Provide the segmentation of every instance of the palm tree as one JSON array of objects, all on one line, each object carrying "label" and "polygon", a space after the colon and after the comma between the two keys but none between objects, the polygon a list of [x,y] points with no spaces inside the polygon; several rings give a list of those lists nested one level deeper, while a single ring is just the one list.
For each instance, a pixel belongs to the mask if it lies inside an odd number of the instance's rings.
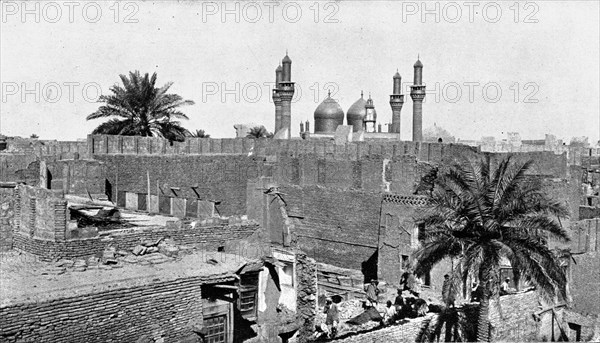
[{"label": "palm tree", "polygon": [[183,141],[187,130],[181,126],[177,119],[189,119],[186,115],[177,109],[181,106],[195,104],[190,100],[185,100],[177,94],[167,94],[168,89],[172,86],[171,82],[159,88],[155,87],[157,74],[153,73],[151,77],[147,73],[142,77],[139,71],[129,72],[129,76],[119,75],[124,87],[116,84],[109,89],[113,94],[100,96],[99,103],[104,101],[105,105],[99,107],[97,111],[87,116],[87,120],[115,117],[99,125],[92,133],[97,134],[155,136],[166,138],[170,140]]},{"label": "palm tree", "polygon": [[417,221],[424,228],[420,237],[422,245],[414,254],[416,275],[426,274],[436,263],[447,258],[454,258],[459,261],[452,273],[454,280],[466,284],[468,276],[477,276],[484,289],[480,302],[477,334],[478,342],[489,342],[489,301],[499,295],[499,268],[502,259],[508,259],[518,276],[533,284],[545,300],[566,299],[566,277],[555,254],[547,247],[546,239],[551,237],[564,242],[569,240],[567,232],[561,226],[560,219],[569,215],[565,205],[552,200],[543,192],[541,184],[526,175],[533,162],[516,162],[509,156],[499,162],[495,170],[491,170],[489,156],[476,162],[466,160],[452,165],[435,181],[435,189],[431,196],[431,206]]},{"label": "palm tree", "polygon": [[251,128],[246,137],[249,138],[272,138],[273,134],[267,131],[265,127],[263,126],[256,126],[256,127]]},{"label": "palm tree", "polygon": [[188,137],[199,138],[210,138],[210,134],[206,134],[204,130],[200,129],[198,129],[193,132],[188,132]]}]

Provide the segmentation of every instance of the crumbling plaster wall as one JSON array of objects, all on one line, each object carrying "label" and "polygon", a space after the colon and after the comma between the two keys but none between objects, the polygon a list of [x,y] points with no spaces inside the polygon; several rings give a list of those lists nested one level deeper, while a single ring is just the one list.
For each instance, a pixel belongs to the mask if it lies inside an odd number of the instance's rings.
[{"label": "crumbling plaster wall", "polygon": [[381,194],[377,193],[310,186],[301,187],[297,186],[286,185],[278,187],[285,201],[288,216],[298,219],[295,223],[295,237],[298,243],[298,248],[304,251],[311,257],[318,261],[342,267],[361,270],[376,274],[376,255],[378,244],[379,229],[378,225],[381,200]]}]

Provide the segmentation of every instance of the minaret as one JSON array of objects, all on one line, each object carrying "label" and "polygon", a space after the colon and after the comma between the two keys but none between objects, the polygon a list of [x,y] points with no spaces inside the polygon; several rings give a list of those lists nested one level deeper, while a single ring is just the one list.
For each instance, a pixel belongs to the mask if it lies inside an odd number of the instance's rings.
[{"label": "minaret", "polygon": [[282,138],[289,139],[291,134],[291,101],[293,97],[295,89],[294,86],[294,82],[291,82],[291,66],[292,62],[286,51],[286,55],[282,61],[282,80],[279,84],[279,89],[278,91],[281,102],[281,108],[282,106],[280,126],[278,131],[288,130],[286,133],[278,136],[276,135],[277,138]]},{"label": "minaret", "polygon": [[411,86],[411,97],[413,101],[413,131],[412,133],[413,141],[422,141],[422,105],[425,95],[425,88],[426,86],[422,84],[422,73],[423,65],[419,58],[414,65],[414,85]]},{"label": "minaret", "polygon": [[275,127],[274,132],[276,132],[280,129],[281,125],[282,109],[282,104],[281,99],[279,94],[279,90],[280,84],[282,80],[282,72],[283,70],[281,64],[276,68],[276,79],[275,86],[273,90],[273,99],[275,106]]},{"label": "minaret", "polygon": [[377,115],[374,106],[372,98],[371,100],[371,96],[369,93],[369,97],[365,106],[366,112],[365,116],[363,120],[363,128],[365,132],[376,132],[376,123]]},{"label": "minaret", "polygon": [[390,105],[392,109],[392,117],[391,132],[400,134],[401,124],[401,110],[403,106],[404,100],[404,95],[400,94],[402,93],[401,77],[398,71],[393,77],[393,94],[390,95]]}]

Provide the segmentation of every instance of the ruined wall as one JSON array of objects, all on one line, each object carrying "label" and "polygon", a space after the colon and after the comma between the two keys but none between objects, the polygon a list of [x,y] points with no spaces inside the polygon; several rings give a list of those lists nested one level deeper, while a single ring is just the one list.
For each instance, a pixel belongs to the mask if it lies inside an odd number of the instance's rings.
[{"label": "ruined wall", "polygon": [[317,309],[317,267],[315,261],[310,258],[304,253],[296,253],[296,272],[298,284],[297,289],[297,317],[301,326],[298,333],[298,342],[301,343],[307,342],[309,337],[314,333],[315,323],[315,317]]},{"label": "ruined wall", "polygon": [[371,275],[376,272],[379,214],[381,202],[381,194],[350,190],[346,190],[311,186],[300,187],[296,186],[282,186],[279,188],[285,202],[288,216],[297,218],[294,235],[298,243],[298,247],[311,257],[318,261],[342,267],[361,270]]},{"label": "ruined wall", "polygon": [[14,230],[23,235],[39,239],[54,240],[64,240],[66,237],[66,229],[70,218],[67,209],[67,201],[62,197],[47,189],[24,185],[17,185],[18,192],[16,201],[20,204],[16,208],[16,219],[14,223]]},{"label": "ruined wall", "polygon": [[[204,156],[183,155],[161,156],[111,155],[94,155],[95,158],[105,163],[107,172],[107,177],[113,194],[118,198],[123,191],[148,194],[148,174],[150,182],[150,194],[162,196],[204,200],[217,202],[216,207],[219,214],[227,216],[246,214],[246,190],[247,180],[270,173],[269,168],[262,159],[238,155]],[[125,199],[116,199],[118,203]],[[172,192],[171,187],[177,188]]]},{"label": "ruined wall", "polygon": [[13,241],[13,231],[15,208],[15,202],[16,188],[12,187],[6,187],[0,186],[0,251],[7,251],[12,249]]},{"label": "ruined wall", "polygon": [[202,323],[203,315],[201,292],[201,286],[208,281],[202,277],[190,277],[176,280],[159,282],[140,286],[110,290],[96,293],[33,303],[24,303],[0,306],[0,341],[5,342],[135,342],[143,336],[167,342],[175,342],[189,335],[191,323]]},{"label": "ruined wall", "polygon": [[[99,256],[108,245],[120,249],[131,249],[137,245],[147,241],[155,242],[162,238],[171,238],[179,244],[192,245],[201,244],[203,248],[216,251],[218,247],[223,247],[224,252],[239,248],[239,242],[250,237],[258,230],[258,225],[249,223],[225,225],[213,225],[193,227],[189,225],[182,225],[178,223],[171,223],[165,227],[132,228],[105,232],[100,236],[91,238],[56,241],[33,238],[21,233],[15,233],[13,237],[13,244],[14,248],[28,252],[38,256],[43,260],[58,260],[62,258],[70,259],[94,255]],[[244,254],[252,254],[250,250],[246,249]]]},{"label": "ruined wall", "polygon": [[9,182],[19,182],[31,185],[37,185],[39,180],[39,161],[35,154],[14,154],[2,153],[0,156],[0,181]]},{"label": "ruined wall", "polygon": [[93,160],[58,160],[46,162],[46,166],[48,173],[48,184],[43,187],[50,186],[47,188],[61,190],[66,194],[83,194],[87,196],[88,192],[91,194],[105,194],[105,188],[106,170],[101,162]]}]

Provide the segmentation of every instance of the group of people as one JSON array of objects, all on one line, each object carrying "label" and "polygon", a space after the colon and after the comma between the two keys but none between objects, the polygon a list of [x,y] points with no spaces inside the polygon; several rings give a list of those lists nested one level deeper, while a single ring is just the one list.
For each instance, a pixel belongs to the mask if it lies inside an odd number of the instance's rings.
[{"label": "group of people", "polygon": [[383,319],[383,324],[390,324],[398,320],[406,318],[414,318],[422,316],[425,316],[429,309],[428,303],[424,299],[416,297],[408,297],[404,298],[402,295],[403,290],[398,288],[398,292],[393,304],[391,300],[386,301],[386,307]]}]

